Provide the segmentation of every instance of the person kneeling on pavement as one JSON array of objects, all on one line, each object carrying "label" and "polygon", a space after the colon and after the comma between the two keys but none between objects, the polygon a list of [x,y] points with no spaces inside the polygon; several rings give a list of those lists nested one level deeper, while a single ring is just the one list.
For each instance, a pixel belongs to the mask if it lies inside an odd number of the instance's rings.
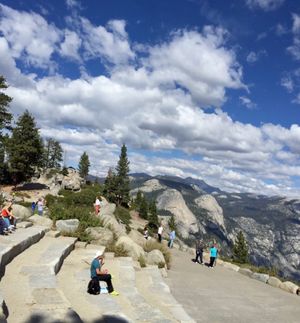
[{"label": "person kneeling on pavement", "polygon": [[107,285],[107,289],[109,294],[114,296],[118,296],[119,294],[118,292],[114,290],[112,283],[112,278],[110,274],[108,273],[107,269],[103,270],[102,267],[104,264],[104,254],[103,256],[101,252],[98,252],[92,262],[91,265],[90,272],[91,270],[91,279],[97,279],[99,282],[102,281],[106,282]]}]

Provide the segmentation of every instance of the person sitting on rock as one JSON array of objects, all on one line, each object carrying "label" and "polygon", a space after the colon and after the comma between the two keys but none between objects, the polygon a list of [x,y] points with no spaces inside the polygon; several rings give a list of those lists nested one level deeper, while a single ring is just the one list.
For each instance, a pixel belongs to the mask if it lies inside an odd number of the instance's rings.
[{"label": "person sitting on rock", "polygon": [[91,279],[98,279],[99,282],[102,281],[106,282],[107,285],[107,289],[109,294],[114,296],[118,296],[119,294],[118,292],[114,290],[112,283],[112,278],[107,269],[103,270],[102,271],[102,267],[104,264],[104,256],[101,252],[97,252],[91,264],[90,273],[91,271]]},{"label": "person sitting on rock", "polygon": [[7,230],[7,226],[1,214],[0,215],[0,235],[6,235],[8,233]]},{"label": "person sitting on rock", "polygon": [[16,220],[12,212],[12,203],[10,203],[10,204],[2,209],[1,214],[5,222],[8,229],[9,230],[14,230],[16,227]]}]

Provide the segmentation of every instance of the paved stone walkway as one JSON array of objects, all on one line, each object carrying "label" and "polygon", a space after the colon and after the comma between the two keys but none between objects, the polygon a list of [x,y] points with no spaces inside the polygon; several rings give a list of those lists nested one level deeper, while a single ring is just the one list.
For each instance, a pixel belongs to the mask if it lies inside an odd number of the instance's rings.
[{"label": "paved stone walkway", "polygon": [[188,314],[198,322],[223,323],[246,323],[250,322],[263,323],[300,323],[300,297],[286,292],[219,266],[212,269],[192,262],[191,255],[172,249],[172,260],[173,258],[172,268],[168,273],[167,283],[170,287],[173,295],[184,307]]}]

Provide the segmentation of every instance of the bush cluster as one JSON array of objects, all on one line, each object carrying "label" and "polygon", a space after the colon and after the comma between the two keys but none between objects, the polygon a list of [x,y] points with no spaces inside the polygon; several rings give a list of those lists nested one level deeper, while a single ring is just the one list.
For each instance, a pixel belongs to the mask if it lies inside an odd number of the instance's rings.
[{"label": "bush cluster", "polygon": [[58,197],[50,195],[45,196],[47,206],[48,206],[50,218],[55,221],[60,220],[72,219],[77,218],[80,222],[78,230],[71,235],[80,239],[78,240],[85,241],[89,241],[90,239],[89,235],[84,232],[87,227],[92,227],[103,226],[101,219],[98,218],[93,215],[93,204],[95,200],[96,196],[100,194],[100,189],[99,185],[85,186],[80,192],[74,192],[65,190],[61,190]]}]

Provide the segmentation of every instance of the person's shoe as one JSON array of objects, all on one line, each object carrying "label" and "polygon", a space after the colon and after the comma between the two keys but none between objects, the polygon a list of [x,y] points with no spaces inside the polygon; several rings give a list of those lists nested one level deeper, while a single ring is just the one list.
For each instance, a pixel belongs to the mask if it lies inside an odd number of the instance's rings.
[{"label": "person's shoe", "polygon": [[115,291],[113,291],[109,294],[113,296],[117,296],[120,294],[118,292],[114,290]]}]

